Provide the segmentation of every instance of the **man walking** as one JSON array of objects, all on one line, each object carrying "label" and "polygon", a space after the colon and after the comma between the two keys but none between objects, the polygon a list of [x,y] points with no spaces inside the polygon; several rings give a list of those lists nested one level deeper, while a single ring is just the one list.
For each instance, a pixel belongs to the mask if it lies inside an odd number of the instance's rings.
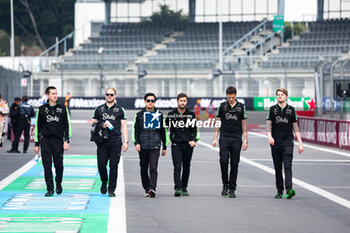
[{"label": "man walking", "polygon": [[[120,159],[122,146],[125,153],[128,148],[128,137],[126,115],[124,108],[116,104],[117,91],[111,87],[106,89],[105,94],[106,102],[96,108],[92,120],[94,124],[98,124],[101,126],[103,133],[103,140],[97,143],[97,160],[100,177],[102,184],[100,190],[102,194],[106,194],[108,190],[109,197],[115,197],[115,190],[117,186],[118,166]],[[110,169],[108,178],[106,165],[107,166],[108,160]],[[108,189],[107,187],[107,181],[108,183]]]},{"label": "man walking", "polygon": [[19,114],[18,118],[16,122],[17,126],[16,125],[16,130],[14,131],[15,135],[14,140],[12,144],[11,150],[7,151],[9,153],[19,153],[18,148],[21,135],[24,130],[24,138],[23,153],[27,153],[28,147],[29,147],[30,133],[31,118],[35,116],[34,109],[32,106],[27,103],[28,99],[27,95],[22,97],[22,102],[19,106]]},{"label": "man walking", "polygon": [[299,144],[298,149],[299,153],[303,153],[303,145],[297,121],[296,111],[293,106],[288,105],[286,101],[288,97],[288,91],[283,88],[276,89],[277,104],[270,107],[266,119],[266,130],[269,144],[270,144],[275,171],[275,175],[277,192],[276,199],[280,199],[283,198],[284,185],[283,184],[282,165],[284,165],[285,180],[286,198],[291,199],[296,193],[294,189],[292,189],[292,168],[293,152],[294,140],[293,131],[294,131]]},{"label": "man walking", "polygon": [[39,152],[39,146],[41,146],[41,153],[44,170],[45,179],[47,190],[46,197],[53,196],[54,192],[54,187],[52,169],[52,158],[54,164],[56,175],[55,182],[56,180],[56,193],[61,195],[62,191],[63,161],[63,152],[69,150],[69,140],[71,136],[71,130],[70,117],[68,111],[65,106],[57,102],[57,89],[50,85],[45,92],[48,99],[47,103],[39,107],[36,114],[35,139],[35,144],[34,151],[37,155]]},{"label": "man walking", "polygon": [[[174,196],[178,197],[182,195],[187,197],[189,194],[187,189],[190,172],[190,165],[193,153],[193,149],[196,145],[196,143],[199,139],[199,131],[197,131],[196,122],[196,117],[195,113],[190,110],[186,108],[188,102],[188,98],[186,94],[180,93],[177,97],[178,108],[170,112],[169,113],[166,121],[167,125],[170,129],[170,139],[172,143],[171,148],[173,165],[174,167],[174,174],[175,192]],[[181,167],[182,169],[182,176],[181,173]]]},{"label": "man walking", "polygon": [[[221,127],[215,128],[214,139],[212,144],[213,148],[217,146],[218,133],[220,132],[220,138],[219,142],[220,150],[219,154],[220,158],[221,175],[222,179],[223,187],[221,195],[226,196],[228,195],[231,199],[236,197],[235,191],[237,186],[236,181],[237,181],[238,167],[240,159],[240,154],[241,148],[245,151],[248,146],[247,126],[246,121],[247,117],[246,112],[245,105],[236,100],[237,91],[235,87],[231,86],[226,89],[227,101],[220,104],[217,110],[217,121],[221,121]],[[228,176],[228,166],[230,163],[230,172]],[[244,140],[242,144],[242,134],[243,133]]]},{"label": "man walking", "polygon": [[133,131],[132,138],[136,148],[139,153],[142,185],[145,191],[145,196],[154,197],[156,196],[156,189],[158,172],[157,172],[159,156],[162,142],[162,156],[166,156],[166,150],[169,139],[167,134],[166,129],[163,125],[163,114],[155,108],[156,98],[155,94],[151,93],[147,93],[144,97],[144,100],[146,107],[135,115],[133,126]]}]

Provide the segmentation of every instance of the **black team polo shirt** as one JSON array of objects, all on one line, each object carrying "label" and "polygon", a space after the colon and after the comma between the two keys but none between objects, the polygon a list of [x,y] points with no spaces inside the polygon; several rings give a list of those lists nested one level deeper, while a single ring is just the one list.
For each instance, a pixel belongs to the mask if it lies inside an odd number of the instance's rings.
[{"label": "black team polo shirt", "polygon": [[242,140],[242,135],[243,131],[242,126],[242,122],[240,121],[247,119],[246,109],[244,104],[237,101],[236,102],[235,106],[231,106],[227,101],[222,103],[221,103],[217,110],[217,115],[215,116],[221,118],[220,138],[221,137],[225,137],[238,140]]},{"label": "black team polo shirt", "polygon": [[287,104],[285,108],[282,109],[278,104],[271,106],[269,110],[267,115],[266,120],[270,120],[272,123],[272,137],[273,137],[275,141],[275,145],[280,146],[293,146],[294,144],[293,127],[293,123],[297,121],[297,117],[296,113],[295,108]]}]

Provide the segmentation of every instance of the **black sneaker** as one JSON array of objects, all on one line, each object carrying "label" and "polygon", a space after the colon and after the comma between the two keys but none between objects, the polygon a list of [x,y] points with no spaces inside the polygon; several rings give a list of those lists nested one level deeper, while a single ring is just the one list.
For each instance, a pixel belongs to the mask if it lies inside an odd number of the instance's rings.
[{"label": "black sneaker", "polygon": [[227,196],[229,192],[229,186],[226,184],[227,185],[223,185],[223,188],[221,194],[223,196]]},{"label": "black sneaker", "polygon": [[275,197],[275,199],[283,199],[283,192],[278,192]]},{"label": "black sneaker", "polygon": [[289,190],[291,191],[287,191],[286,199],[287,197],[287,199],[291,199],[292,197],[296,195],[296,193],[294,189]]},{"label": "black sneaker", "polygon": [[182,189],[178,188],[175,190],[174,196],[176,197],[180,197],[182,194]]},{"label": "black sneaker", "polygon": [[27,152],[27,150],[24,150],[23,153],[26,154]]},{"label": "black sneaker", "polygon": [[49,192],[45,193],[45,197],[50,197],[54,195],[54,191],[47,191]]},{"label": "black sneaker", "polygon": [[110,191],[112,192],[109,192],[109,197],[115,197],[116,196],[114,192]]},{"label": "black sneaker", "polygon": [[232,189],[232,191],[230,188],[229,192],[228,196],[229,194],[229,198],[235,198],[236,197],[235,192],[236,191]]},{"label": "black sneaker", "polygon": [[155,190],[151,189],[150,189],[148,193],[150,198],[153,198],[157,195],[156,194]]},{"label": "black sneaker", "polygon": [[56,186],[56,192],[57,194],[61,194],[63,190],[62,189],[62,185],[57,183]]},{"label": "black sneaker", "polygon": [[106,194],[107,192],[107,183],[104,182],[103,181],[100,189],[100,191],[102,194]]},{"label": "black sneaker", "polygon": [[182,191],[182,195],[185,196],[189,196],[189,194],[186,188],[183,188]]},{"label": "black sneaker", "polygon": [[7,153],[20,153],[20,151],[11,149],[12,150],[7,151]]}]

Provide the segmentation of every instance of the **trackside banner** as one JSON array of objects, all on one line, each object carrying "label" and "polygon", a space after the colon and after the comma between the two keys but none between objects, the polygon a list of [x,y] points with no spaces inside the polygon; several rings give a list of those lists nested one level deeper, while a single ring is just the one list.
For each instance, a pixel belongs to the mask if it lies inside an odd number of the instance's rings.
[{"label": "trackside banner", "polygon": [[323,145],[335,147],[343,149],[350,150],[350,121],[330,120],[326,119],[322,119],[307,117],[298,117],[298,122],[302,137],[303,141],[305,141]]},{"label": "trackside banner", "polygon": [[[105,102],[105,97],[72,97],[69,102],[69,107],[72,109],[94,109]],[[226,101],[226,98],[213,98],[200,97],[196,98],[189,98],[187,107],[191,109],[197,104],[195,103],[199,102],[202,109],[206,108],[212,103],[216,107],[222,102]],[[118,104],[126,109],[139,109],[144,108],[145,104],[143,98],[122,98],[117,98]],[[177,98],[176,97],[172,98],[158,98],[156,103],[156,107],[160,109],[173,109],[177,107]],[[247,110],[253,110],[253,98],[238,98],[236,99],[240,102],[245,104]],[[40,106],[44,103],[42,97],[33,97],[27,102],[36,108]],[[64,98],[59,98],[59,103],[64,103]]]},{"label": "trackside banner", "polygon": [[[287,99],[287,103],[295,108],[299,116],[314,116],[315,114],[315,102],[313,97],[290,97]],[[277,98],[275,97],[254,97],[253,100],[254,110],[259,111],[266,111],[273,105],[277,104]]]}]

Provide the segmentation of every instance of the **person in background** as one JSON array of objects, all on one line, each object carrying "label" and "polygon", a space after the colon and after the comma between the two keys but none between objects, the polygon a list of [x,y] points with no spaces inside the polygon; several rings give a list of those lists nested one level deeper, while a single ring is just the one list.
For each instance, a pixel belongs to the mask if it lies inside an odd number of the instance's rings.
[{"label": "person in background", "polygon": [[34,107],[30,105],[26,102],[28,102],[28,98],[27,96],[23,96],[22,98],[22,102],[19,106],[19,115],[16,124],[17,124],[15,132],[15,137],[10,150],[6,152],[11,153],[19,153],[18,148],[20,139],[22,132],[24,132],[24,136],[23,153],[27,153],[28,147],[29,147],[30,133],[31,118],[35,116]]},{"label": "person in background", "polygon": [[214,105],[213,104],[213,100],[211,100],[211,101],[207,108],[206,107],[206,111],[205,114],[204,119],[214,119],[215,117],[216,109]]},{"label": "person in background", "polygon": [[67,92],[67,95],[65,97],[65,103],[64,104],[67,108],[69,112],[69,114],[71,114],[69,102],[71,98],[70,92]]},{"label": "person in background", "polygon": [[21,98],[17,97],[14,98],[14,103],[11,105],[10,110],[9,117],[10,115],[10,120],[9,127],[10,125],[8,132],[8,139],[11,139],[11,129],[13,133],[14,136],[17,128],[17,121],[19,114],[19,105],[21,102]]},{"label": "person in background", "polygon": [[197,118],[197,120],[201,120],[201,114],[200,116],[202,108],[202,107],[200,103],[201,103],[201,100],[199,99],[198,98],[194,107],[194,112]]},{"label": "person in background", "polygon": [[0,150],[2,149],[3,145],[3,141],[4,125],[5,127],[4,120],[4,116],[8,114],[9,112],[9,108],[7,102],[6,104],[6,100],[2,99],[1,93],[0,95]]}]

